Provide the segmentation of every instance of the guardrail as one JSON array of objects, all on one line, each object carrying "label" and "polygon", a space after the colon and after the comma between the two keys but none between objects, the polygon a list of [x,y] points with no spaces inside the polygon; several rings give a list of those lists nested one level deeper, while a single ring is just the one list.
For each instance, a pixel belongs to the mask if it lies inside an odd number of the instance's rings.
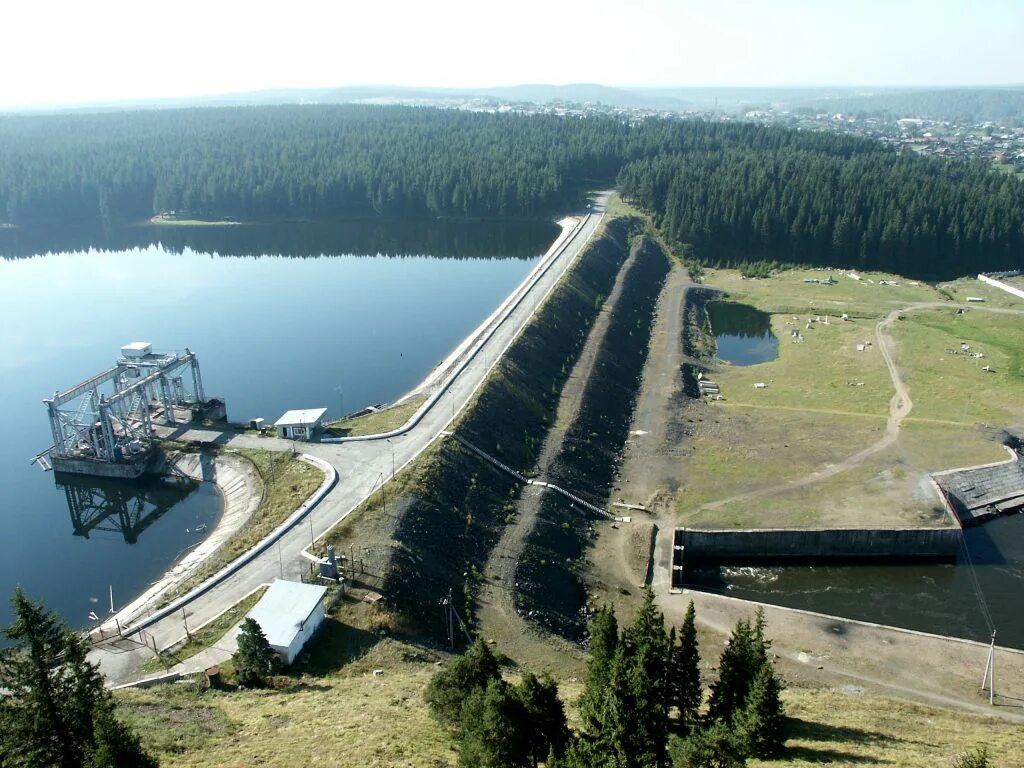
[{"label": "guardrail", "polygon": [[497,330],[521,304],[532,290],[580,233],[593,214],[587,214],[570,232],[547,261],[546,265],[529,280],[517,289],[518,294],[508,297],[513,302],[478,336],[478,340],[464,358],[438,389],[410,418],[404,425],[388,432],[369,435],[334,438],[324,438],[319,442],[331,444],[388,439],[402,435],[413,429],[447,392],[455,381],[475,358],[484,345],[491,339]]}]

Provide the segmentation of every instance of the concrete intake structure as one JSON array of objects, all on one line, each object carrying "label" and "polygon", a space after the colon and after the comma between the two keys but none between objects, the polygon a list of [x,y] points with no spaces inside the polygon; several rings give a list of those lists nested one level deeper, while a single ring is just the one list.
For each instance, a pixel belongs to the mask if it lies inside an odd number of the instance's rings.
[{"label": "concrete intake structure", "polygon": [[[214,420],[226,419],[223,401],[206,401],[197,356],[188,349],[183,353],[154,353],[149,342],[133,342],[121,348],[122,356],[115,365],[71,388],[45,399],[54,444],[33,459],[44,468],[64,472],[127,479],[136,478],[151,468],[154,444],[154,421],[173,424],[199,417]],[[111,391],[102,392],[106,385]],[[186,379],[186,370],[192,375]]]}]

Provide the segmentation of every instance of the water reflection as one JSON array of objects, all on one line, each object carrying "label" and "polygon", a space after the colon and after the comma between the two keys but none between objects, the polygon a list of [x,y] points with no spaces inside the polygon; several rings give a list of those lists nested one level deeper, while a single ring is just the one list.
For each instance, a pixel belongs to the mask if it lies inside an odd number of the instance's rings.
[{"label": "water reflection", "polygon": [[189,496],[196,488],[194,483],[172,484],[155,481],[134,482],[110,480],[59,473],[54,475],[56,486],[64,491],[74,535],[89,538],[93,532],[119,533],[127,544],[135,544],[142,533],[175,505]]},{"label": "water reflection", "polygon": [[0,256],[7,258],[89,249],[118,251],[146,247],[159,242],[167,252],[179,253],[185,250],[236,257],[274,255],[303,258],[325,255],[377,255],[400,256],[428,255],[438,258],[460,259],[471,258],[533,258],[544,251],[559,231],[553,223],[540,221],[490,221],[374,220],[353,221],[295,222],[202,226],[136,226],[68,225],[0,230]]},{"label": "water reflection", "polygon": [[708,318],[716,340],[718,358],[733,365],[748,366],[776,359],[778,352],[778,340],[772,332],[770,315],[748,305],[721,301],[716,301],[708,304],[707,308]]}]

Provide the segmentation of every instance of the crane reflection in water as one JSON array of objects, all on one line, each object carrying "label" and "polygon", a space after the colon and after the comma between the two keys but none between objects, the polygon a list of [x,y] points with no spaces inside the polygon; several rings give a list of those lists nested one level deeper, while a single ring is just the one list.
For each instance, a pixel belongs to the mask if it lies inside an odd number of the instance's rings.
[{"label": "crane reflection in water", "polygon": [[149,479],[137,482],[57,473],[55,477],[56,486],[64,491],[74,535],[88,538],[95,532],[121,533],[126,543],[135,544],[142,533],[173,507],[194,492],[196,485],[188,481],[170,483]]}]

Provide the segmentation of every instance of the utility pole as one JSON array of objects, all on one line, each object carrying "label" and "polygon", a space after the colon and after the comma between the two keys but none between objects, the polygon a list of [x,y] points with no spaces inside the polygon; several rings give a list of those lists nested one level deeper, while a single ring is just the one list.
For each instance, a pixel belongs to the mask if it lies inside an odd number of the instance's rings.
[{"label": "utility pole", "polygon": [[992,632],[988,657],[986,663],[986,667],[982,685],[982,692],[988,687],[990,706],[994,705],[995,687],[995,647],[996,631],[994,628]]},{"label": "utility pole", "polygon": [[183,606],[182,613],[183,623],[186,635],[187,640],[191,641],[191,638],[187,623],[186,609]]},{"label": "utility pole", "polygon": [[281,550],[281,543],[279,538],[277,545],[279,559],[279,563],[280,577],[283,581],[284,578],[283,567],[283,562]]},{"label": "utility pole", "polygon": [[313,524],[312,518],[310,512],[310,516],[308,518],[310,530],[311,542],[311,554],[314,554],[313,549],[315,546],[315,542]]}]

